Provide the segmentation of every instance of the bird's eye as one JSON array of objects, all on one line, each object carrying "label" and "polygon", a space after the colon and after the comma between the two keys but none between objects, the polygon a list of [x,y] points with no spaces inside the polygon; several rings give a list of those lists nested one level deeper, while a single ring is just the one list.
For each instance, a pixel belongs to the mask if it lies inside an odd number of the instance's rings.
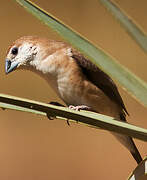
[{"label": "bird's eye", "polygon": [[13,55],[17,55],[18,53],[18,48],[16,47],[14,47],[11,52]]}]

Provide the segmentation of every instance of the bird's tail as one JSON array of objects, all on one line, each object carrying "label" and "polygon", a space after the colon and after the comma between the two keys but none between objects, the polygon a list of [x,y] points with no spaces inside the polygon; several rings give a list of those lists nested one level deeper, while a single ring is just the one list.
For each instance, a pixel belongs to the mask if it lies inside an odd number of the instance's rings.
[{"label": "bird's tail", "polygon": [[116,133],[112,133],[121,143],[122,144],[128,149],[138,164],[142,161],[142,158],[134,142],[132,138],[127,136],[118,134]]}]

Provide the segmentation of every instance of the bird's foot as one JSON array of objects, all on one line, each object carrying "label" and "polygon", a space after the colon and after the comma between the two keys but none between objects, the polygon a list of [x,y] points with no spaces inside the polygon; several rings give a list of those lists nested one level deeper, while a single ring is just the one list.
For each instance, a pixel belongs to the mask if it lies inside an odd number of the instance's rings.
[{"label": "bird's foot", "polygon": [[[65,107],[64,105],[57,102],[51,101],[49,104],[58,106]],[[49,120],[53,120],[54,118],[48,115],[47,116]],[[69,127],[70,125],[69,120],[67,120],[67,123]]]},{"label": "bird's foot", "polygon": [[[60,104],[61,103],[50,101],[52,102],[47,103],[49,104],[57,106],[61,106],[64,107],[64,105]],[[51,117],[53,116],[49,113],[48,112],[47,116],[49,120],[54,120],[55,118],[56,117]]]},{"label": "bird's foot", "polygon": [[85,105],[80,105],[76,106],[70,105],[69,108],[70,109],[78,111],[83,110],[85,110],[90,111],[91,109],[91,108]]},{"label": "bird's foot", "polygon": [[[76,106],[70,105],[69,108],[70,109],[78,111],[83,110],[91,111],[92,109],[89,107],[85,105],[80,105]],[[77,122],[78,124],[78,121]]]},{"label": "bird's foot", "polygon": [[53,120],[56,119],[49,114],[47,114],[47,118],[50,120]]}]

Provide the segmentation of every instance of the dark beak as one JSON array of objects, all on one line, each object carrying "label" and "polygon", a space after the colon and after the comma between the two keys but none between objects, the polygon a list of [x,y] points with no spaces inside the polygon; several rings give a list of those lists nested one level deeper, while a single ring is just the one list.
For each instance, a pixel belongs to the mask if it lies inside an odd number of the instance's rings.
[{"label": "dark beak", "polygon": [[6,59],[5,62],[5,73],[7,74],[11,72],[16,69],[19,63],[14,61],[12,62],[8,59]]}]

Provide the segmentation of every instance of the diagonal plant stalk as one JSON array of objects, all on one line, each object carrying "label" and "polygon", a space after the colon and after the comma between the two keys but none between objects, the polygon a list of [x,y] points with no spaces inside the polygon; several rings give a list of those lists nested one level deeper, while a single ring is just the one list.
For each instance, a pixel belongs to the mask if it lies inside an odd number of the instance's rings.
[{"label": "diagonal plant stalk", "polygon": [[130,124],[118,121],[111,117],[103,115],[96,113],[81,112],[73,110],[71,110],[68,108],[51,105],[35,101],[22,98],[20,98],[8,95],[0,94],[0,107],[2,108],[6,108],[15,110],[28,112],[37,114],[42,115],[47,115],[53,117],[58,118],[62,120],[66,120],[70,119],[76,121],[89,125],[96,128],[100,128],[111,131],[130,136],[145,141],[147,141],[147,129],[140,128]]},{"label": "diagonal plant stalk", "polygon": [[143,50],[146,54],[147,52],[147,38],[146,34],[142,31],[140,27],[135,24],[126,14],[125,16],[125,12],[124,12],[120,9],[116,3],[112,3],[114,2],[111,0],[100,0],[100,1],[114,16],[121,24],[125,29],[128,33]]},{"label": "diagonal plant stalk", "polygon": [[147,84],[142,80],[126,68],[121,65],[116,61],[109,55],[109,56],[102,50],[93,45],[88,40],[84,38],[78,33],[73,30],[57,19],[50,14],[49,14],[39,7],[30,1],[24,0],[14,0],[17,2],[36,17],[46,24],[48,26],[57,32],[66,40],[71,44],[78,49],[83,53],[98,66],[111,76],[113,78],[117,80],[129,93],[147,107]]},{"label": "diagonal plant stalk", "polygon": [[127,180],[146,180],[147,178],[147,155],[143,160],[133,171],[130,175]]}]

